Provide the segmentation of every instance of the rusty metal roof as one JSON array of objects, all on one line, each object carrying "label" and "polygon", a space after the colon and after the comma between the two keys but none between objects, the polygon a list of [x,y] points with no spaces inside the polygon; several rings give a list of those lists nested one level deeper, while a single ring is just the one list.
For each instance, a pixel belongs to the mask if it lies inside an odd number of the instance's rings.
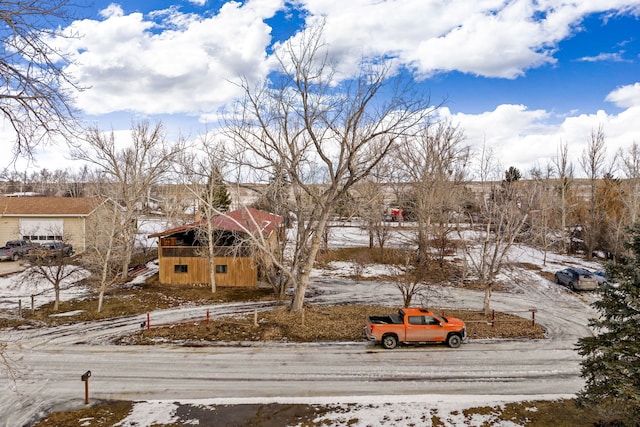
[{"label": "rusty metal roof", "polygon": [[[216,216],[211,219],[212,226],[216,229],[246,233],[256,234],[260,233],[264,236],[268,236],[281,224],[282,220],[281,216],[262,211],[252,208],[245,208]],[[148,238],[168,236],[204,226],[207,220],[201,220],[192,223],[149,235]]]}]

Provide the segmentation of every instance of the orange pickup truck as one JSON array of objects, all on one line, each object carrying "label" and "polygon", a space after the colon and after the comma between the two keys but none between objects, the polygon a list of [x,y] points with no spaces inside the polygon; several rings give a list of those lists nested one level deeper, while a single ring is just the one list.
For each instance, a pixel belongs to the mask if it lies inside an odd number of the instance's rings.
[{"label": "orange pickup truck", "polygon": [[381,343],[384,348],[393,349],[400,343],[421,343],[434,342],[445,343],[450,347],[457,349],[466,338],[466,327],[464,322],[458,318],[440,316],[427,309],[419,308],[404,308],[399,310],[397,314],[393,314],[386,316],[369,316],[365,328],[365,333],[368,340]]}]

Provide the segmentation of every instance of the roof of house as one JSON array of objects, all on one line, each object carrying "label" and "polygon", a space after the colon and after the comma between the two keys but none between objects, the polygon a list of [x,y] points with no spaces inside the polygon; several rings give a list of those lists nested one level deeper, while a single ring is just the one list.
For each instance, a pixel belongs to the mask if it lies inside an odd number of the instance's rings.
[{"label": "roof of house", "polygon": [[98,206],[104,202],[103,198],[83,197],[0,197],[0,216],[86,216],[92,213]]},{"label": "roof of house", "polygon": [[[272,232],[281,224],[282,220],[281,216],[262,211],[252,208],[244,208],[239,210],[229,212],[225,214],[216,216],[211,219],[212,226],[217,229],[255,234],[261,232],[263,236],[268,236]],[[167,236],[184,232],[201,227],[207,223],[205,219],[153,234],[149,235],[150,238]]]}]

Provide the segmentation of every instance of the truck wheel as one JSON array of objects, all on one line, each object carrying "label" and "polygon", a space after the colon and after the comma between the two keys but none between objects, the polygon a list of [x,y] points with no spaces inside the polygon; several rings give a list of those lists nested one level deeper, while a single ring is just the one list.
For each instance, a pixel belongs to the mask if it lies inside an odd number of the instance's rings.
[{"label": "truck wheel", "polygon": [[452,348],[457,348],[461,345],[462,341],[462,339],[459,335],[455,334],[452,334],[447,337],[447,345]]},{"label": "truck wheel", "polygon": [[398,342],[397,336],[393,335],[387,335],[383,337],[382,342],[382,346],[386,349],[393,349],[397,346]]},{"label": "truck wheel", "polygon": [[14,254],[12,257],[13,262],[14,261],[18,261],[20,257],[19,256],[18,254]]}]

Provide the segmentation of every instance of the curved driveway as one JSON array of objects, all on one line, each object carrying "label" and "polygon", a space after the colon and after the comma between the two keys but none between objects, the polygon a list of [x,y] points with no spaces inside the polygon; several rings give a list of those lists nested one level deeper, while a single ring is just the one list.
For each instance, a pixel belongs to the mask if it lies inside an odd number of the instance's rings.
[{"label": "curved driveway", "polygon": [[[195,348],[171,346],[115,346],[106,343],[110,337],[139,329],[142,316],[54,328],[11,332],[5,339],[11,343],[9,354],[21,358],[16,378],[12,381],[3,374],[4,387],[0,400],[0,416],[7,426],[22,425],[50,410],[82,406],[85,388],[79,377],[87,370],[91,370],[90,397],[139,400],[233,397],[271,398],[276,397],[434,394],[523,395],[555,395],[576,393],[582,386],[578,355],[574,349],[576,339],[589,333],[586,323],[594,314],[588,306],[590,297],[571,293],[555,286],[541,292],[534,283],[529,288],[520,286],[511,293],[494,293],[493,306],[498,310],[518,312],[534,307],[538,310],[537,319],[547,328],[549,337],[545,340],[473,341],[454,350],[442,346],[408,347],[390,352],[364,343],[296,344],[248,344]],[[338,279],[320,277],[314,280],[312,299],[317,303],[345,301],[398,303],[398,291],[389,285],[369,282],[355,283]],[[431,296],[449,307],[464,308],[478,307],[482,300],[481,293],[455,288],[436,288]],[[211,312],[218,316],[267,308],[265,303],[215,305]],[[203,308],[156,311],[153,317],[166,322],[201,315]]]}]

